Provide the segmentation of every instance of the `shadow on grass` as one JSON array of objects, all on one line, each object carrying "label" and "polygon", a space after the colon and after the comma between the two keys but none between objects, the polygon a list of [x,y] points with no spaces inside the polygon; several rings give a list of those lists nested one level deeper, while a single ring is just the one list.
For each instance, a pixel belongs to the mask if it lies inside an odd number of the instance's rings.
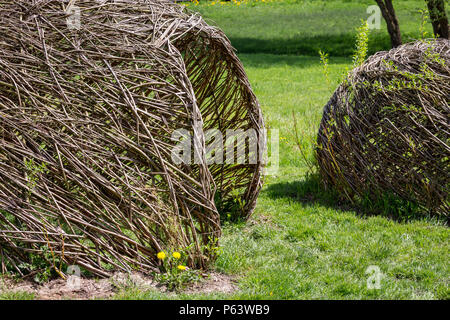
[{"label": "shadow on grass", "polygon": [[[329,53],[330,57],[349,57],[353,56],[356,37],[352,34],[348,33],[336,35],[318,35],[314,36],[298,35],[291,38],[279,38],[265,39],[249,37],[236,37],[230,36],[231,43],[238,53],[256,53],[279,54],[288,54],[303,55],[318,56],[318,51],[321,50]],[[382,34],[375,34],[369,41],[369,55],[379,51],[388,50],[391,48],[389,36]]]},{"label": "shadow on grass", "polygon": [[436,221],[436,223],[448,225],[449,219],[444,217],[438,217],[427,212],[416,203],[402,199],[392,194],[388,193],[383,194],[381,199],[375,201],[371,201],[365,198],[357,199],[352,202],[340,195],[336,190],[330,189],[325,189],[318,175],[307,175],[304,180],[291,182],[282,182],[269,185],[265,190],[266,194],[273,199],[287,199],[308,205],[318,204],[325,207],[342,212],[345,211],[354,211],[360,218],[365,218],[373,216],[382,216],[393,220],[397,222],[420,221]]},{"label": "shadow on grass", "polygon": [[[309,56],[287,55],[283,54],[277,55],[262,53],[263,54],[257,53],[259,54],[239,54],[240,58],[246,67],[258,68],[259,69],[270,68],[284,66],[293,67],[297,69],[307,68],[316,66],[320,64],[320,56]],[[336,62],[348,63],[349,59],[343,58],[334,58],[330,59],[333,63]]]}]

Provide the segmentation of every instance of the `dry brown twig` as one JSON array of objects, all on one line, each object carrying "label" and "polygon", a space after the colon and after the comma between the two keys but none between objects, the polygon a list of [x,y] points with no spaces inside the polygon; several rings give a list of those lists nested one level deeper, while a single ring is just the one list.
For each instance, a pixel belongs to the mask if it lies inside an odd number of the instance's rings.
[{"label": "dry brown twig", "polygon": [[353,70],[345,81],[341,84],[325,107],[319,131],[317,155],[322,177],[327,185],[336,187],[351,199],[355,195],[364,196],[368,194],[375,200],[385,192],[391,192],[404,199],[419,203],[424,209],[433,214],[449,215],[450,207],[449,196],[450,168],[450,44],[447,39],[420,41],[403,45],[388,52],[380,52],[371,57],[361,66]]},{"label": "dry brown twig", "polygon": [[32,1],[0,0],[0,239],[2,262],[22,273],[21,264],[29,261],[31,253],[41,253],[44,245],[52,245],[52,254],[59,255],[68,264],[76,264],[99,276],[109,276],[113,270],[128,271],[138,269],[145,272],[158,271],[157,251],[189,247],[190,266],[205,268],[215,253],[204,249],[221,234],[220,218],[214,202],[215,194],[220,193],[223,202],[232,201],[231,191],[238,190],[245,207],[241,214],[247,218],[253,211],[261,185],[261,162],[249,164],[206,165],[203,147],[199,164],[174,164],[170,152],[177,143],[170,135],[182,127],[193,133],[205,147],[204,130],[212,128],[223,130],[228,128],[255,129],[259,136],[264,128],[260,109],[242,66],[228,40],[220,30],[205,23],[202,18],[171,2],[154,0],[112,1],[79,0],[71,3],[81,9],[81,23],[78,29],[68,28],[68,3],[58,0]]}]

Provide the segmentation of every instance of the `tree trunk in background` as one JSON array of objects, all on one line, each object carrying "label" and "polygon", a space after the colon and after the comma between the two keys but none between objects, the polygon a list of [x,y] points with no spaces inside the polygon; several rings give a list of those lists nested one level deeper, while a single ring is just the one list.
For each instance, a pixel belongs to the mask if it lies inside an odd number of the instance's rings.
[{"label": "tree trunk in background", "polygon": [[447,16],[445,8],[445,0],[426,0],[427,5],[430,16],[431,22],[433,27],[434,35],[438,38],[442,38],[449,39],[449,25]]},{"label": "tree trunk in background", "polygon": [[383,16],[386,22],[388,31],[391,39],[391,44],[393,48],[394,48],[402,44],[400,29],[397,17],[396,16],[393,4],[392,5],[392,0],[375,0],[380,8]]}]

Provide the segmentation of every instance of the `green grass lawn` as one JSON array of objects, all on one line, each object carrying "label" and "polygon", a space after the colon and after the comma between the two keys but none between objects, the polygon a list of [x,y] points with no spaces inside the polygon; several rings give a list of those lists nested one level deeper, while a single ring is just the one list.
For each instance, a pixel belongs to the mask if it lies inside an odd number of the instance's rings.
[{"label": "green grass lawn", "polygon": [[[333,92],[336,82],[329,85],[325,80],[317,51],[321,49],[331,53],[330,78],[337,80],[351,63],[356,28],[363,17],[367,18],[366,8],[375,1],[278,1],[266,3],[252,1],[248,3],[217,5],[209,3],[189,7],[199,11],[208,21],[221,27],[230,39],[246,69],[254,90],[261,104],[267,126],[280,131],[280,170],[276,176],[267,177],[252,222],[236,224],[226,224],[221,242],[222,252],[215,266],[218,271],[238,277],[240,291],[232,295],[178,295],[170,298],[289,299],[449,299],[449,228],[434,219],[412,219],[402,222],[397,222],[384,216],[368,216],[358,209],[346,208],[322,191],[316,180],[308,175],[308,167],[300,155],[295,143],[293,112],[307,157],[312,158],[312,141],[321,118],[323,107]],[[421,19],[417,10],[424,7],[423,1],[395,1],[404,40],[419,39]],[[390,42],[383,21],[382,30],[371,32],[370,52],[389,49]],[[378,266],[383,274],[380,289],[367,290],[368,266]],[[149,299],[169,298],[155,291],[143,292],[130,290],[119,294],[116,298]],[[426,31],[431,35],[431,27],[427,25]]]},{"label": "green grass lawn", "polygon": [[[347,56],[351,55],[355,37],[355,28],[361,24],[361,19],[365,20],[370,16],[367,12],[368,6],[376,4],[374,0],[295,0],[275,1],[249,0],[238,5],[228,2],[221,5],[219,1],[206,1],[197,6],[189,5],[190,8],[200,12],[209,23],[220,26],[240,53],[263,53],[316,55],[319,49],[325,50],[334,56]],[[420,39],[421,14],[418,10],[425,9],[425,0],[398,0],[394,2],[398,17],[404,42]],[[378,51],[389,49],[390,42],[383,19],[380,30],[373,30],[370,42],[370,53]],[[428,22],[426,30],[429,36],[433,33],[431,26]],[[450,5],[447,9],[450,13]]]},{"label": "green grass lawn", "polygon": [[[239,291],[232,295],[179,295],[169,297],[154,291],[143,292],[132,290],[121,292],[116,298],[125,299],[201,298],[206,299],[221,298],[236,299],[450,299],[448,287],[449,277],[449,229],[437,221],[427,219],[397,222],[382,216],[367,216],[356,210],[342,208],[325,198],[315,180],[307,177],[308,168],[302,160],[294,143],[292,111],[296,113],[299,128],[305,133],[307,140],[320,120],[322,108],[333,91],[324,81],[319,59],[315,57],[260,54],[241,54],[240,57],[246,68],[256,94],[259,98],[268,124],[272,128],[279,128],[282,139],[280,147],[280,170],[278,175],[267,178],[253,219],[249,223],[226,224],[221,242],[222,252],[215,266],[218,271],[235,276],[239,279]],[[378,266],[384,275],[381,281],[381,290],[367,290],[365,270],[372,265]],[[337,58],[331,62],[331,75],[336,78],[351,63],[350,59]]]},{"label": "green grass lawn", "polygon": [[[325,80],[317,53],[318,48],[331,53],[330,73],[331,79],[338,79],[346,67],[350,67],[355,29],[365,15],[365,8],[375,1],[287,1],[281,2],[232,5],[209,5],[189,6],[201,12],[207,19],[211,19],[225,31],[238,51],[263,110],[265,121],[269,128],[280,130],[280,169],[277,175],[267,177],[254,215],[248,223],[226,223],[221,241],[222,251],[214,267],[217,271],[234,276],[238,281],[239,290],[231,295],[214,294],[202,295],[168,295],[155,291],[124,290],[114,298],[121,299],[316,299],[449,299],[449,255],[450,251],[448,227],[437,220],[428,218],[416,218],[398,222],[383,215],[367,215],[364,211],[344,205],[322,190],[315,178],[308,175],[308,169],[295,144],[293,111],[308,157],[312,158],[312,141],[321,118],[322,109],[332,93],[337,80],[329,86]],[[405,38],[419,35],[420,16],[414,10],[423,6],[422,1],[396,1]],[[378,266],[383,274],[380,289],[368,290],[366,269],[370,266]],[[390,47],[385,29],[372,33],[371,52]]]}]

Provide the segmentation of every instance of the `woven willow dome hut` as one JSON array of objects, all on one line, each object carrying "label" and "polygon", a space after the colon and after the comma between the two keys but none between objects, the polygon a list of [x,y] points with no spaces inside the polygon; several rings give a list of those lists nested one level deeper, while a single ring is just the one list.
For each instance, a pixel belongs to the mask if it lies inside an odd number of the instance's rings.
[{"label": "woven willow dome hut", "polygon": [[[156,253],[162,250],[187,250],[190,267],[205,267],[214,254],[215,242],[220,235],[220,216],[216,203],[219,194],[221,206],[241,202],[239,214],[247,218],[254,208],[261,185],[261,162],[234,164],[208,164],[205,150],[207,129],[252,129],[262,138],[263,124],[261,112],[241,64],[224,34],[216,28],[208,26],[200,17],[169,1],[146,0],[124,1],[0,0],[0,255],[2,270],[9,269],[25,274],[31,271],[26,267],[38,254],[57,268],[57,261],[78,265],[98,276],[109,276],[113,270],[127,271],[138,269],[145,272],[158,271]],[[201,148],[193,148],[197,163],[176,163],[171,152],[179,143],[172,134],[184,128]]]},{"label": "woven willow dome hut", "polygon": [[335,187],[351,200],[357,195],[376,201],[390,193],[409,201],[413,201],[428,213],[446,215],[450,212],[449,192],[450,188],[450,42],[442,39],[409,43],[389,51],[377,53],[351,72],[346,80],[341,84],[325,107],[319,131],[317,153],[321,174],[327,185]]}]

